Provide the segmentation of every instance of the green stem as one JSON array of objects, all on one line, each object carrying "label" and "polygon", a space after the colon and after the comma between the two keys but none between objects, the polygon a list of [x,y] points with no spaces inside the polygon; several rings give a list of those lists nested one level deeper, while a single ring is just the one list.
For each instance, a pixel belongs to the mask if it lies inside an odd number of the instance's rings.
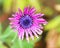
[{"label": "green stem", "polygon": [[2,32],[2,26],[0,22],[0,36]]},{"label": "green stem", "polygon": [[12,40],[13,43],[15,41],[17,37],[17,32]]},{"label": "green stem", "polygon": [[18,39],[18,42],[20,46],[20,48],[23,48],[22,44],[22,40],[20,39]]}]

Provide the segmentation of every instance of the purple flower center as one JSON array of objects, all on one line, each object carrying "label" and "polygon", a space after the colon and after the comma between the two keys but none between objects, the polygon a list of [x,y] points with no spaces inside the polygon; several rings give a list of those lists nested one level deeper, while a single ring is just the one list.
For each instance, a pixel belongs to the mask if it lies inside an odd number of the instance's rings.
[{"label": "purple flower center", "polygon": [[20,18],[20,25],[24,28],[26,29],[27,28],[31,27],[33,23],[33,22],[32,18],[28,15],[26,15]]}]

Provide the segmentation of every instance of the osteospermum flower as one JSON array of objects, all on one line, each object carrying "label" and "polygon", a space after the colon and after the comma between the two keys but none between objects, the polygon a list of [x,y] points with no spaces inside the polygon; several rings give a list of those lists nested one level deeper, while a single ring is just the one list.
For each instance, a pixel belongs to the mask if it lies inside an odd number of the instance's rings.
[{"label": "osteospermum flower", "polygon": [[34,7],[30,8],[31,7],[25,7],[23,13],[19,7],[18,12],[17,12],[11,16],[13,16],[14,17],[8,19],[12,22],[10,22],[12,28],[13,28],[18,31],[18,37],[23,40],[24,38],[24,36],[26,36],[26,40],[29,41],[29,37],[31,37],[33,40],[35,35],[38,39],[39,38],[38,35],[41,35],[43,31],[40,29],[43,29],[42,23],[43,25],[48,23],[46,21],[46,20],[41,17],[45,14],[37,13],[36,14],[36,9]]}]

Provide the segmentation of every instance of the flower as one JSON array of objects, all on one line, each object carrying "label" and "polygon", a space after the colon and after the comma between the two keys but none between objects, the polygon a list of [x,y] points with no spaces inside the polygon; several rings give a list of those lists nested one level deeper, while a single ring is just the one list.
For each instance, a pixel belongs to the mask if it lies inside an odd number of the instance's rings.
[{"label": "flower", "polygon": [[25,36],[26,36],[26,40],[29,41],[29,35],[33,40],[35,35],[38,39],[39,38],[38,35],[41,35],[43,31],[40,29],[43,29],[42,23],[43,25],[48,23],[47,22],[47,21],[41,17],[45,14],[40,13],[36,13],[36,10],[33,6],[32,8],[28,6],[29,7],[25,7],[23,13],[20,8],[18,8],[18,12],[17,12],[11,16],[13,16],[14,17],[8,19],[12,22],[10,22],[11,27],[18,31],[18,35],[19,39],[22,39],[23,41],[24,37]]}]

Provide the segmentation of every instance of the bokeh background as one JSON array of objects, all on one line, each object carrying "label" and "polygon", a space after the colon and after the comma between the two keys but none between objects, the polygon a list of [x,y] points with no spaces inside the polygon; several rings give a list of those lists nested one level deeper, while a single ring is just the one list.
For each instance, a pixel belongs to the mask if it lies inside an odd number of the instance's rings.
[{"label": "bokeh background", "polygon": [[[60,0],[0,0],[0,48],[60,48]],[[18,8],[21,8],[23,10],[25,6],[28,6],[29,4],[32,8],[32,6],[36,8],[37,12],[40,12],[45,14],[43,18],[45,18],[48,22],[49,23],[45,26],[44,27],[43,33],[41,36],[40,35],[38,40],[35,36],[34,41],[30,39],[30,40],[29,44],[26,40],[22,40],[24,41],[18,39],[17,34],[17,32],[14,32],[13,29],[10,28],[9,22],[8,18],[12,16],[12,14],[16,12]]]}]

